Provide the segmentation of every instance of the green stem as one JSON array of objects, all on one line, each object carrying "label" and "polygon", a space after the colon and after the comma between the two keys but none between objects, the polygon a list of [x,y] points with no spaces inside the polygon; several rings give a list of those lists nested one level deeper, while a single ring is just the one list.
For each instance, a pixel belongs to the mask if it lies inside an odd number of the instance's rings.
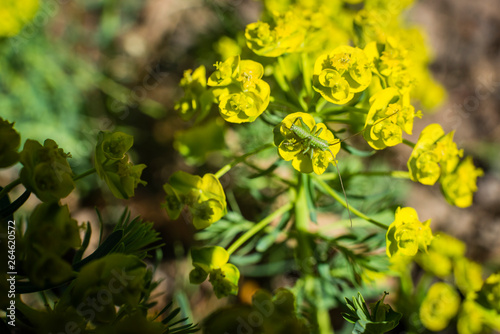
[{"label": "green stem", "polygon": [[258,153],[264,150],[274,147],[274,143],[269,143],[259,147],[254,150],[239,157],[234,159],[233,161],[229,163],[224,166],[218,171],[215,174],[216,177],[219,178],[223,176],[226,173],[233,167],[239,163],[245,160],[249,157]]},{"label": "green stem", "polygon": [[227,250],[228,254],[231,255],[235,251],[253,236],[264,228],[276,218],[280,216],[291,209],[293,205],[292,203],[288,203],[275,211],[260,221],[256,224],[249,230],[238,238]]},{"label": "green stem", "polygon": [[[335,192],[331,187],[318,177],[314,176],[314,179],[318,185],[322,187],[324,191],[334,198],[336,200],[343,206],[347,208],[347,204],[343,197]],[[359,217],[383,229],[387,230],[388,226],[369,217],[350,205],[349,206],[350,211]]]},{"label": "green stem", "polygon": [[[305,289],[314,295],[321,293],[314,283],[314,272],[311,265],[314,259],[310,241],[310,234],[309,230],[310,218],[308,203],[307,202],[306,187],[309,176],[310,175],[299,173],[297,195],[295,203],[295,226],[297,231],[298,237],[297,239],[298,243],[297,247],[299,255],[300,267],[305,276]],[[334,333],[331,325],[331,321],[327,308],[320,304],[321,305],[316,305],[316,317],[320,334],[329,334]]]},{"label": "green stem", "polygon": [[335,332],[334,331],[331,325],[331,320],[328,309],[320,306],[317,309],[316,313],[316,317],[320,333],[321,334],[332,334]]},{"label": "green stem", "polygon": [[92,174],[96,172],[96,168],[92,168],[88,170],[87,171],[75,176],[76,177],[73,177],[74,182],[75,181],[85,177]]},{"label": "green stem", "polygon": [[383,89],[387,88],[387,84],[385,78],[381,76],[378,72],[372,72],[375,73],[380,80],[381,85]]},{"label": "green stem", "polygon": [[[283,183],[291,187],[295,187],[296,185],[295,183],[291,181],[281,177],[275,173],[271,173],[268,175]],[[260,173],[264,171],[262,168],[260,168],[252,163],[251,163],[247,161],[243,161],[244,164]]]},{"label": "green stem", "polygon": [[303,262],[305,262],[303,268],[306,272],[310,272],[309,268],[304,268],[309,258],[312,257],[312,251],[307,239],[309,231],[310,216],[307,201],[306,191],[306,187],[308,175],[299,173],[299,178],[297,188],[297,197],[295,203],[295,226],[298,233],[298,248],[300,253],[300,257]]},{"label": "green stem", "polygon": [[318,104],[318,100],[319,101],[321,97],[320,93],[315,92],[314,96],[312,98],[309,102],[309,105],[308,110],[313,111],[311,114],[316,113],[317,108]]},{"label": "green stem", "polygon": [[404,139],[403,138],[403,143],[413,148],[414,148],[416,144],[408,140]]},{"label": "green stem", "polygon": [[307,95],[312,98],[313,96],[312,81],[312,77],[309,65],[309,59],[307,53],[302,53],[301,55],[302,65],[302,69],[304,85],[306,89]]},{"label": "green stem", "polygon": [[0,199],[4,197],[8,192],[18,185],[21,184],[21,179],[19,178],[6,185],[0,192]]},{"label": "green stem", "polygon": [[290,111],[296,112],[301,111],[297,106],[287,101],[275,99],[274,100],[271,104],[272,107],[286,107],[290,109],[292,110]]},{"label": "green stem", "polygon": [[282,58],[281,56],[277,58],[278,62],[278,64],[282,73],[282,76],[285,81],[287,88],[288,89],[284,90],[284,91],[290,95],[290,97],[294,99],[301,107],[304,112],[307,112],[307,106],[304,100],[300,99],[293,86],[286,74],[286,67],[283,60],[283,56]]}]

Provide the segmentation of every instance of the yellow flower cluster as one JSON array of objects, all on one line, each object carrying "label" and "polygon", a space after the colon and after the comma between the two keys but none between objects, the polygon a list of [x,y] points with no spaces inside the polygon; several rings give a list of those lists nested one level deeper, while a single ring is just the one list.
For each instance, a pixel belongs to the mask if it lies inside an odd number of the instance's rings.
[{"label": "yellow flower cluster", "polygon": [[440,331],[446,328],[450,320],[457,314],[460,304],[460,297],[454,288],[448,284],[443,282],[437,282],[431,286],[420,308],[419,314],[422,324],[428,329],[432,331]]},{"label": "yellow flower cluster", "polygon": [[279,155],[286,161],[292,161],[292,166],[297,170],[303,173],[309,173],[313,172],[319,175],[324,173],[327,168],[334,160],[336,155],[340,149],[340,143],[322,122],[317,124],[310,114],[298,112],[288,115],[277,127],[277,131],[275,131],[275,143],[278,148]]},{"label": "yellow flower cluster", "polygon": [[286,53],[294,52],[302,44],[306,34],[306,28],[301,17],[296,15],[291,10],[282,15],[276,13],[273,19],[273,26],[265,22],[260,21],[250,24],[246,27],[245,34],[247,42],[247,46],[259,56],[274,57],[280,56]]},{"label": "yellow flower cluster", "polygon": [[221,219],[227,212],[226,198],[222,187],[216,176],[212,174],[206,174],[202,177],[183,172],[184,171],[176,171],[169,179],[169,183],[166,183],[163,187],[166,194],[166,200],[164,207],[171,219],[178,219],[185,205],[188,207],[193,219],[193,225],[198,229],[202,229]]},{"label": "yellow flower cluster", "polygon": [[134,196],[135,190],[139,184],[146,185],[147,183],[141,179],[142,171],[146,168],[145,164],[135,165],[129,161],[129,157],[126,153],[133,146],[133,136],[120,132],[100,132],[98,142],[96,146],[94,163],[97,173],[102,180],[104,180],[115,197],[122,199],[127,199]]},{"label": "yellow flower cluster", "polygon": [[206,88],[206,70],[204,66],[200,66],[196,70],[192,71],[191,69],[185,71],[183,77],[178,85],[184,89],[184,96],[175,104],[175,108],[184,120],[189,120],[195,113],[199,113],[198,117],[201,119],[207,115],[213,102],[213,96],[211,91]]},{"label": "yellow flower cluster", "polygon": [[396,211],[394,220],[389,227],[386,236],[386,252],[389,257],[395,256],[395,254],[407,256],[415,256],[419,250],[426,252],[427,251],[427,247],[431,242],[433,238],[432,232],[430,228],[430,219],[424,222],[420,222],[416,210],[410,207],[399,208]]},{"label": "yellow flower cluster", "polygon": [[208,247],[196,248],[192,248],[191,253],[192,261],[194,268],[190,273],[190,282],[193,284],[200,284],[205,281],[208,277],[213,287],[215,295],[219,298],[227,296],[231,294],[236,295],[238,291],[238,284],[240,273],[236,266],[228,262],[229,258],[229,254],[224,248],[217,246],[206,246]]},{"label": "yellow flower cluster", "polygon": [[344,104],[350,101],[354,97],[354,93],[360,92],[366,89],[370,83],[372,78],[371,63],[368,59],[363,50],[349,46],[340,46],[331,52],[318,57],[315,63],[313,73],[313,87],[318,92],[328,101],[337,104]]},{"label": "yellow flower cluster", "polygon": [[214,87],[213,93],[219,104],[219,110],[222,117],[227,121],[233,123],[253,122],[267,107],[269,103],[270,91],[269,85],[261,79],[264,73],[263,65],[251,60],[240,60],[240,56],[234,56],[223,62],[219,62],[215,64],[216,70],[208,79],[208,86]]},{"label": "yellow flower cluster", "polygon": [[477,190],[476,181],[478,177],[483,175],[482,170],[474,166],[471,156],[461,161],[460,159],[463,155],[463,150],[459,150],[453,140],[454,131],[446,134],[439,124],[431,124],[422,131],[418,140],[407,163],[410,174],[411,180],[427,185],[433,185],[439,180],[441,184],[441,188],[445,197],[450,203],[459,207],[467,207],[471,205],[473,193]]},{"label": "yellow flower cluster", "polygon": [[370,146],[377,150],[381,150],[387,147],[395,146],[403,141],[402,135],[403,131],[409,134],[412,133],[414,117],[419,115],[410,104],[408,93],[403,94],[395,88],[389,87],[378,92],[370,98],[370,107],[365,124],[365,129],[363,133],[365,139]]},{"label": "yellow flower cluster", "polygon": [[[419,314],[422,324],[428,329],[434,331],[440,331],[445,329],[453,317],[458,316],[457,330],[461,334],[476,334],[488,332],[492,329],[500,329],[500,274],[491,274],[484,282],[482,276],[483,271],[481,265],[465,257],[465,244],[459,240],[440,232],[432,240],[427,252],[418,253],[414,260],[427,272],[433,274],[449,283],[440,282],[432,285],[429,290],[420,307]],[[463,302],[458,297],[458,289],[465,298]],[[454,282],[455,288],[450,284]]]},{"label": "yellow flower cluster", "polygon": [[0,37],[10,37],[18,34],[24,26],[27,23],[33,19],[39,7],[39,0],[2,0],[0,7]]}]

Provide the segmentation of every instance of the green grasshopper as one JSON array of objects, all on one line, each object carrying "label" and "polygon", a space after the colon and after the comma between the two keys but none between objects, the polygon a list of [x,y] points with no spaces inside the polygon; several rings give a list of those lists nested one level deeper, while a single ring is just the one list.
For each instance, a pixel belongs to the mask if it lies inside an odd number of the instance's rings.
[{"label": "green grasshopper", "polygon": [[[297,117],[294,121],[289,129],[291,131],[301,140],[303,146],[306,146],[306,149],[302,153],[304,154],[310,151],[310,155],[311,161],[313,158],[314,150],[318,149],[322,151],[329,151],[333,158],[334,163],[338,174],[341,186],[346,203],[346,207],[348,212],[350,222],[352,228],[352,219],[347,197],[340,172],[335,157],[333,153],[329,147],[334,144],[340,144],[342,141],[338,141],[332,144],[329,143],[325,140],[319,137],[323,129],[324,128],[320,128],[316,132],[317,126],[315,125],[312,130],[305,123],[301,117]],[[297,120],[301,122],[301,126],[296,125]]]}]

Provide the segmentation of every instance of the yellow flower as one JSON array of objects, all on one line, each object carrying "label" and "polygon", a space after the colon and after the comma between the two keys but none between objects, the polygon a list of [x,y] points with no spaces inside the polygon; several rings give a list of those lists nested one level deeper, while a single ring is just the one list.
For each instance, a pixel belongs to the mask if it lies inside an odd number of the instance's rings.
[{"label": "yellow flower", "polygon": [[460,297],[453,287],[443,282],[439,282],[432,285],[423,301],[419,311],[420,320],[426,328],[432,331],[440,331],[446,328],[450,320],[457,314],[460,304]]},{"label": "yellow flower", "polygon": [[477,263],[466,258],[462,257],[456,261],[454,268],[454,272],[455,282],[458,287],[463,294],[466,295],[480,290],[483,284],[482,275],[482,269],[481,265]]},{"label": "yellow flower", "polygon": [[200,248],[192,248],[191,253],[192,261],[194,268],[190,273],[190,282],[193,284],[201,284],[209,276],[209,280],[213,287],[215,295],[219,298],[230,295],[231,294],[236,295],[238,291],[238,284],[240,273],[237,267],[230,263],[227,263],[229,259],[229,255],[225,249],[219,246],[207,246]]},{"label": "yellow flower", "polygon": [[73,179],[73,173],[67,159],[71,157],[70,153],[65,153],[56,142],[50,139],[45,139],[43,147],[39,142],[29,139],[25,143],[23,149],[19,156],[19,160],[23,166],[20,175],[21,181],[27,189],[35,193],[38,198],[45,202],[56,202],[70,194],[75,187]]},{"label": "yellow flower", "polygon": [[410,172],[410,176],[413,181],[428,185],[433,185],[442,175],[452,171],[459,159],[463,155],[463,150],[458,150],[456,145],[453,141],[454,131],[446,134],[440,125],[435,123],[429,125],[422,131],[409,159],[407,164]]},{"label": "yellow flower", "polygon": [[39,0],[2,0],[2,4],[0,6],[0,36],[10,37],[19,33],[25,24],[32,20],[39,8]]},{"label": "yellow flower", "polygon": [[94,163],[98,176],[104,180],[115,197],[122,199],[127,199],[135,195],[135,190],[139,184],[146,185],[147,183],[140,179],[143,169],[147,167],[144,164],[134,165],[129,161],[129,157],[126,154],[133,144],[133,137],[121,132],[100,132],[98,142],[96,146]]},{"label": "yellow flower", "polygon": [[496,310],[496,312],[500,314],[500,273],[491,274],[485,281],[483,286],[481,290],[481,294],[485,296],[485,300],[486,299],[490,305],[492,309]]},{"label": "yellow flower", "polygon": [[368,144],[375,149],[381,150],[387,147],[395,146],[403,141],[402,135],[403,131],[408,134],[412,134],[413,124],[413,118],[420,115],[414,111],[414,107],[410,105],[408,94],[401,95],[397,89],[393,88],[386,88],[373,95],[370,99],[370,107],[365,124],[365,129],[363,135]]},{"label": "yellow flower", "polygon": [[5,168],[10,166],[18,162],[19,158],[19,153],[17,152],[20,145],[21,138],[19,134],[13,127],[15,123],[10,123],[0,117],[0,141],[2,144],[0,147],[0,168]]},{"label": "yellow flower", "polygon": [[[250,91],[251,92],[240,92],[232,94],[226,94],[220,97],[219,108],[221,116],[228,122],[235,123],[252,122],[267,108],[267,104],[254,92]],[[265,90],[270,87],[266,84],[258,87]],[[268,93],[264,94],[269,97]]]},{"label": "yellow flower", "polygon": [[314,66],[313,77],[313,87],[318,92],[328,101],[337,104],[344,104],[350,101],[353,97],[355,93],[360,92],[367,88],[371,81],[372,76],[371,69],[371,63],[363,50],[349,46],[340,46],[332,51],[317,58]]},{"label": "yellow flower", "polygon": [[458,317],[457,328],[459,334],[475,334],[488,333],[500,330],[500,315],[493,310],[485,308],[473,299],[469,298],[462,303],[462,307]]},{"label": "yellow flower", "polygon": [[445,278],[452,273],[453,263],[458,259],[463,258],[465,251],[465,244],[459,240],[441,232],[433,238],[427,253],[420,253],[416,260],[423,269],[441,278]]},{"label": "yellow flower", "polygon": [[207,87],[206,70],[203,65],[193,71],[190,69],[185,71],[179,85],[184,89],[184,96],[178,101],[176,103],[174,108],[179,112],[181,117],[185,120],[189,120],[195,113],[199,112],[199,118],[203,118],[209,111],[214,99],[213,94]]},{"label": "yellow flower", "polygon": [[477,189],[477,178],[483,175],[482,169],[475,167],[471,157],[469,156],[459,163],[455,171],[452,172],[443,176],[441,180],[441,189],[446,199],[449,203],[458,207],[463,208],[470,206],[473,200],[473,194]]},{"label": "yellow flower", "polygon": [[267,107],[269,103],[270,93],[270,87],[265,81],[261,80],[264,70],[261,64],[250,60],[240,60],[239,55],[230,58],[222,63],[216,63],[217,70],[209,77],[207,84],[214,87],[213,91],[213,95],[219,104],[219,110],[222,117],[227,121],[233,123],[253,122]]},{"label": "yellow flower", "polygon": [[395,219],[389,227],[386,236],[386,254],[390,257],[397,253],[407,256],[413,256],[417,254],[418,250],[427,251],[427,247],[431,242],[433,237],[430,227],[430,220],[420,223],[416,210],[410,207],[400,208],[399,206],[395,214]]},{"label": "yellow flower", "polygon": [[301,19],[295,15],[291,10],[282,15],[277,14],[274,18],[274,28],[267,23],[260,21],[249,24],[246,28],[245,33],[245,37],[247,41],[247,46],[258,55],[268,57],[277,57],[286,53],[294,52],[304,41],[306,30]]},{"label": "yellow flower", "polygon": [[[313,172],[319,175],[323,173],[327,169],[328,165],[334,161],[336,155],[340,149],[339,140],[326,128],[325,124],[321,123],[316,124],[315,120],[310,114],[299,112],[288,115],[276,128],[280,131],[275,131],[275,143],[278,147],[279,154],[285,161],[292,161],[292,166],[298,171],[305,173],[309,173]],[[292,124],[299,129],[292,131]]]},{"label": "yellow flower", "polygon": [[166,201],[163,206],[166,210],[170,218],[176,220],[179,216],[184,206],[188,206],[193,218],[193,225],[198,229],[202,229],[221,219],[227,213],[226,198],[223,189],[217,177],[212,174],[206,174],[202,177],[180,171],[176,171],[169,179],[169,183],[164,185],[164,190],[166,193]]}]

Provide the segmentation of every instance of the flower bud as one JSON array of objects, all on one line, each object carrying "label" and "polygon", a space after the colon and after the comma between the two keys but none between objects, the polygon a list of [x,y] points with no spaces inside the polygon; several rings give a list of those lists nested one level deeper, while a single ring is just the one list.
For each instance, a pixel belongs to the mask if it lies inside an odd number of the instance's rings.
[{"label": "flower bud", "polygon": [[66,159],[71,155],[63,152],[53,140],[49,139],[45,140],[44,147],[36,141],[28,139],[25,144],[23,150],[20,154],[20,161],[23,165],[20,175],[21,180],[27,189],[35,193],[39,199],[45,202],[55,202],[69,195],[74,188],[73,175],[71,168]]},{"label": "flower bud", "polygon": [[16,163],[19,159],[19,153],[17,152],[20,145],[20,136],[18,132],[13,128],[14,124],[0,118],[0,168],[8,167]]}]

